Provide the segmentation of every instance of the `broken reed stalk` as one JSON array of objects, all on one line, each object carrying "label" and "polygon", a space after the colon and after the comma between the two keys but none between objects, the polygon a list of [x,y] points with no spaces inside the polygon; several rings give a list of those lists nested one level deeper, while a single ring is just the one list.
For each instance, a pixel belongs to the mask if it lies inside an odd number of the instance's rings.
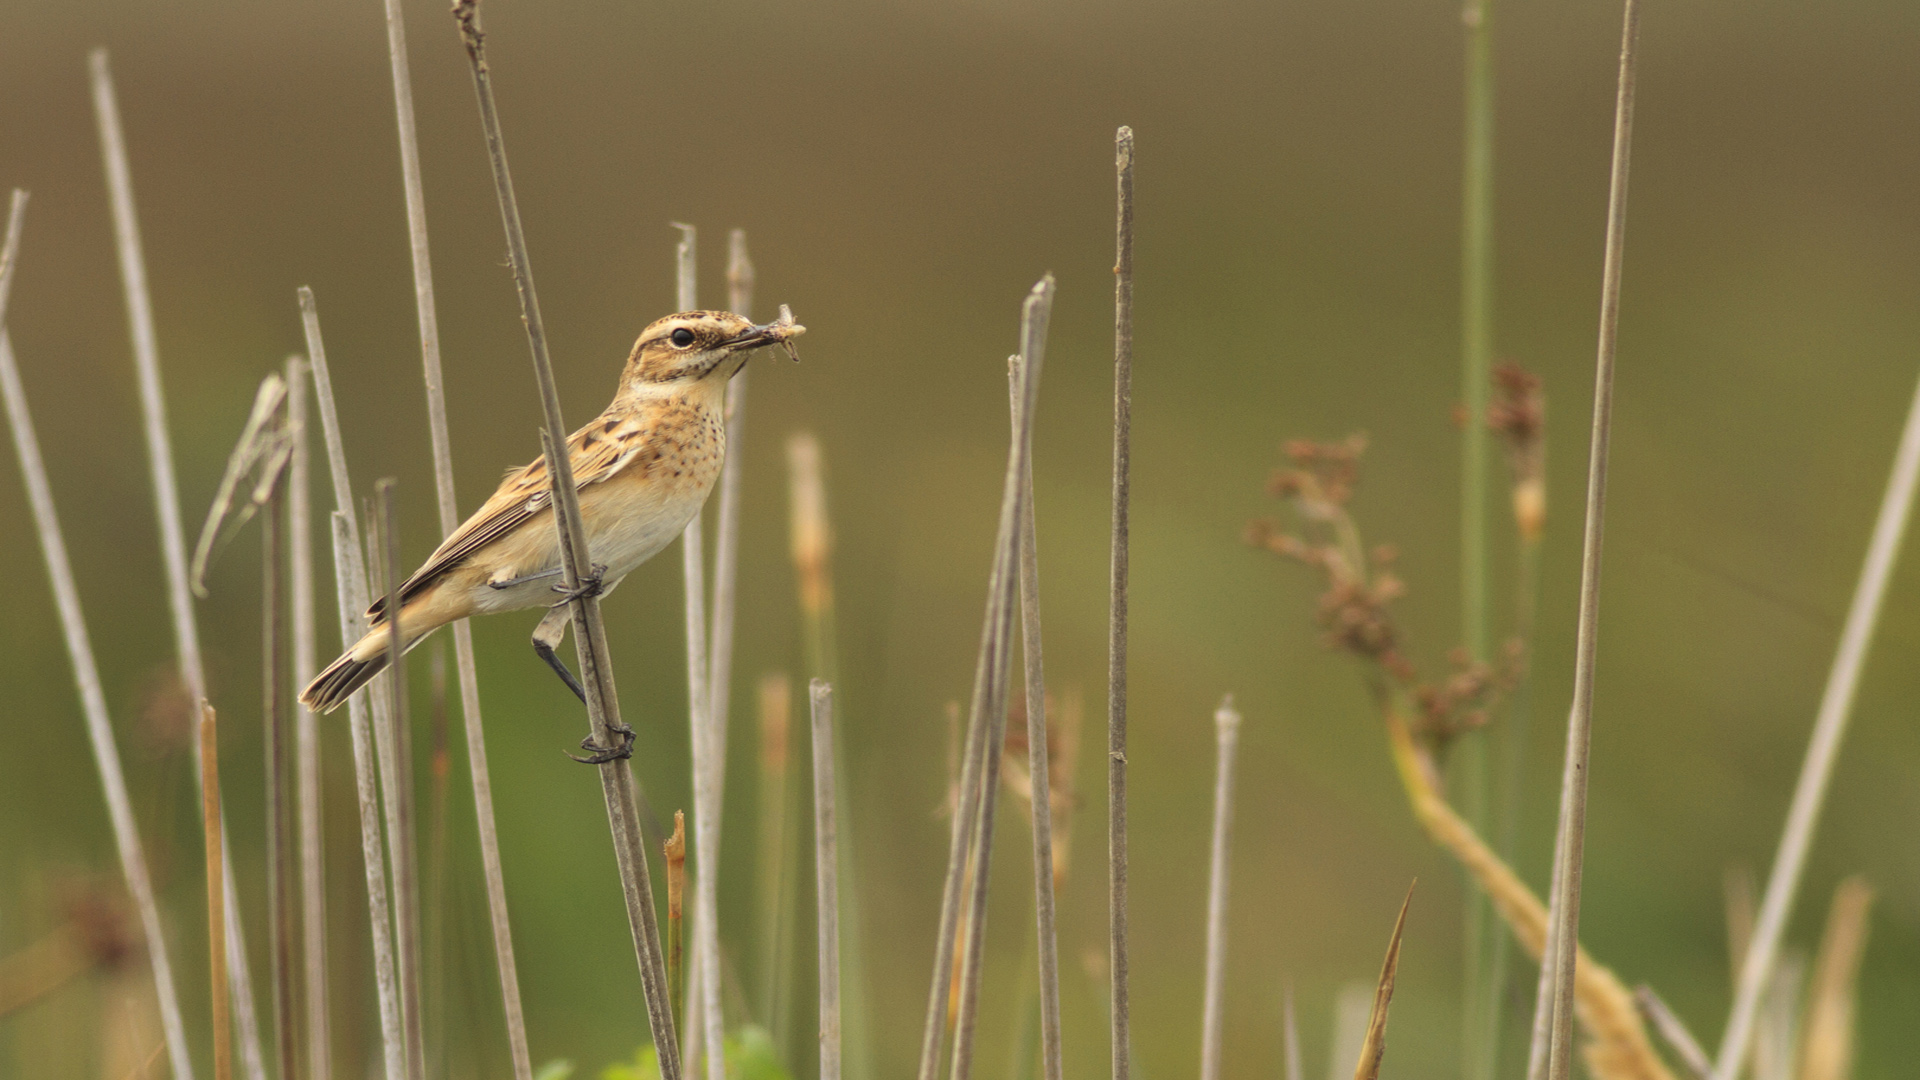
[{"label": "broken reed stalk", "polygon": [[[353,694],[347,703],[370,920],[370,931],[386,1078],[392,1079],[405,1076],[405,1045],[398,998],[398,987],[385,865],[385,851],[380,829],[381,813],[369,701],[375,694]],[[297,292],[336,510],[329,516],[337,607],[343,648],[352,644],[364,634],[368,586],[335,398],[312,290],[302,285]]]},{"label": "broken reed stalk", "polygon": [[791,685],[784,672],[762,675],[758,691],[759,779],[757,794],[759,809],[756,843],[756,896],[760,905],[759,932],[763,994],[760,1011],[776,1047],[784,1047],[786,990],[790,979],[786,968],[792,956],[787,925],[792,916],[792,905],[785,903],[793,884],[787,867],[794,842],[789,822]]},{"label": "broken reed stalk", "polygon": [[[295,760],[300,877],[302,949],[308,1076],[331,1077],[331,1031],[328,997],[324,855],[318,719],[308,708],[295,702]],[[289,558],[291,569],[290,607],[293,686],[304,687],[317,671],[314,580],[315,576],[311,513],[311,469],[306,364],[295,356],[286,365],[288,423],[294,439],[287,479]]]},{"label": "broken reed stalk", "polygon": [[[703,511],[694,513],[682,533],[682,549],[692,783],[694,799],[694,889],[692,975],[688,980],[688,1006],[685,1014],[688,1064],[698,1058],[693,1040],[699,1038],[709,1080],[724,1080],[723,1035],[718,967],[717,880],[720,806],[719,785],[725,759],[718,756],[719,730],[725,719],[710,715],[705,608]],[[696,230],[692,225],[673,223],[682,235],[676,249],[677,305],[682,311],[697,309]]]},{"label": "broken reed stalk", "polygon": [[1134,136],[1125,125],[1116,132],[1117,216],[1116,224],[1115,383],[1108,685],[1108,772],[1110,1042],[1112,1080],[1128,1080],[1131,1067],[1128,926],[1128,879],[1126,798],[1128,589],[1130,510],[1130,422],[1131,410]]},{"label": "broken reed stalk", "polygon": [[982,968],[994,819],[1007,701],[1014,613],[1018,587],[1019,529],[1037,390],[1042,370],[1045,330],[1055,286],[1050,274],[1035,285],[1023,304],[1022,344],[1029,354],[1020,366],[1021,387],[1012,430],[964,753],[957,826],[953,831],[943,899],[933,983],[922,1041],[919,1080],[934,1080],[947,1012],[964,891],[966,933],[960,967],[951,1079],[969,1080]]},{"label": "broken reed stalk", "polygon": [[[1467,0],[1462,13],[1466,40],[1466,64],[1462,226],[1462,400],[1466,417],[1462,435],[1461,573],[1463,643],[1471,663],[1489,662],[1489,431],[1486,423],[1493,350],[1493,133],[1494,113],[1490,0]],[[1462,1073],[1465,1080],[1492,1080],[1495,1071],[1505,980],[1505,935],[1498,930],[1486,897],[1469,888],[1464,899],[1466,964],[1464,970]],[[1488,836],[1493,806],[1489,734],[1475,730],[1457,742],[1455,774],[1469,820]],[[1503,725],[1502,742],[1513,742],[1512,728]]]},{"label": "broken reed stalk", "polygon": [[[415,821],[404,644],[398,618],[388,618],[390,661],[383,676],[385,709],[375,708],[375,745],[379,755],[393,906],[401,1020],[406,1043],[408,1080],[425,1080],[425,1067],[421,959],[421,921],[414,825]],[[397,524],[393,495],[394,479],[377,480],[370,512],[369,563],[387,598],[387,612],[400,611]]]},{"label": "broken reed stalk", "polygon": [[1625,0],[1610,186],[1583,545],[1573,702],[1570,712],[1563,779],[1564,797],[1559,829],[1561,851],[1558,886],[1551,903],[1555,983],[1548,1049],[1548,1080],[1566,1080],[1572,1069],[1575,962],[1582,876],[1601,557],[1620,290],[1636,76],[1639,0]]},{"label": "broken reed stalk", "polygon": [[1916,389],[1818,711],[1775,858],[1736,985],[1733,1007],[1716,1062],[1713,1080],[1731,1080],[1739,1074],[1747,1054],[1761,1000],[1778,953],[1853,705],[1878,619],[1913,506],[1916,485],[1920,483],[1920,391]]},{"label": "broken reed stalk", "polygon": [[[454,10],[469,57],[513,272],[540,395],[544,422],[543,438],[562,564],[563,583],[572,600],[572,626],[594,743],[611,748],[621,723],[598,596],[581,590],[582,571],[592,568],[566,444],[565,430],[520,219],[504,149],[478,15],[478,0],[460,0]],[[663,1080],[679,1080],[681,1071],[637,806],[636,790],[629,765],[617,758],[598,765],[651,1028]]]},{"label": "broken reed stalk", "polygon": [[838,872],[835,763],[832,685],[815,678],[809,685],[813,774],[819,999],[819,1080],[841,1080],[841,1059]]},{"label": "broken reed stalk", "polygon": [[[161,920],[108,715],[106,701],[79,604],[77,588],[55,512],[43,461],[28,411],[8,333],[0,327],[0,391],[4,393],[15,444],[81,700],[90,743],[100,776],[123,873],[140,917],[173,1071],[176,1077],[192,1077],[182,1019]],[[18,229],[20,199],[16,200],[13,231]]]},{"label": "broken reed stalk", "polygon": [[[669,1000],[676,1003],[681,999],[684,983],[682,935],[686,845],[684,812],[676,810],[674,817],[674,831],[663,843],[663,863],[665,868],[668,915],[666,941]],[[682,1012],[679,1019],[684,1026],[686,1014]]]},{"label": "broken reed stalk", "polygon": [[224,894],[220,838],[222,833],[220,807],[216,713],[210,705],[202,698],[198,703],[201,715],[198,723],[199,755],[202,772],[207,781],[203,787],[201,804],[204,843],[204,859],[209,933],[210,995],[215,1080],[232,1080],[231,1004],[224,941],[224,907],[219,898]]},{"label": "broken reed stalk", "polygon": [[1226,958],[1226,930],[1235,765],[1241,717],[1229,693],[1214,714],[1217,748],[1206,933],[1206,944],[1200,1080],[1219,1080],[1222,1047],[1224,970]]},{"label": "broken reed stalk", "polygon": [[[1035,900],[1040,1046],[1043,1080],[1062,1080],[1062,1072],[1055,875],[1047,713],[1037,547],[1037,523],[1030,451],[1021,476],[1022,506],[1019,522],[1019,592],[1023,678],[1025,683]],[[1009,366],[1015,423],[1019,422],[1027,366],[1023,358]],[[1024,336],[1042,335],[1022,342],[1023,356],[1039,356],[1044,350],[1044,315],[1038,328],[1030,318],[1023,327]]]},{"label": "broken reed stalk", "polygon": [[[89,54],[90,83],[102,151],[119,266],[127,312],[164,568],[180,674],[192,701],[208,696],[188,574],[187,549],[182,523],[146,269],[133,198],[130,166],[106,49],[100,47]],[[226,946],[242,1073],[250,1080],[267,1080],[230,849],[223,849]]]},{"label": "broken reed stalk", "polygon": [[1356,1080],[1377,1080],[1385,1051],[1385,1037],[1389,1008],[1397,976],[1397,966],[1405,922],[1416,881],[1410,887],[1399,913],[1390,939],[1389,948],[1376,987],[1366,1029],[1354,1075]]},{"label": "broken reed stalk", "polygon": [[296,1077],[300,1058],[295,980],[298,888],[295,860],[293,806],[287,786],[290,762],[287,706],[291,697],[286,671],[286,566],[283,539],[285,491],[283,474],[265,477],[267,492],[261,520],[262,550],[262,672],[265,772],[270,973],[274,1014],[274,1044],[280,1077]]},{"label": "broken reed stalk", "polygon": [[[436,306],[434,296],[416,128],[402,10],[398,0],[385,0],[387,36],[409,230],[411,260],[433,460],[440,536],[450,535],[459,523],[450,448]],[[466,745],[494,953],[515,1080],[531,1080],[532,1069],[507,906],[470,624],[460,619],[452,629]]]}]

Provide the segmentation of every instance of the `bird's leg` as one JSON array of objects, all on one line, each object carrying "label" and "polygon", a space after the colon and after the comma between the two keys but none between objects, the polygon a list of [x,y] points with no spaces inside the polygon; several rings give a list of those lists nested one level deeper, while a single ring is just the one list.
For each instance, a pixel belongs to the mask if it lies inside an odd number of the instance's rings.
[{"label": "bird's leg", "polygon": [[553,585],[553,591],[561,595],[562,599],[555,604],[556,608],[564,606],[576,600],[598,597],[604,593],[604,576],[607,569],[606,565],[597,563],[592,565],[588,574],[582,576],[577,588],[569,590],[563,585]]},{"label": "bird's leg", "polygon": [[[549,610],[532,635],[532,643],[537,655],[548,664],[566,685],[584,704],[586,700],[584,689],[558,656],[556,650],[563,639],[571,620],[569,609],[562,604]],[[598,764],[630,757],[635,736],[631,727],[620,723],[609,728],[618,743],[615,747],[600,747],[591,736],[581,742],[581,748],[590,752],[588,757],[568,756],[583,763]]]},{"label": "bird's leg", "polygon": [[490,588],[501,590],[529,582],[559,576],[562,572],[561,568],[555,568],[502,581],[491,581],[487,583]]}]

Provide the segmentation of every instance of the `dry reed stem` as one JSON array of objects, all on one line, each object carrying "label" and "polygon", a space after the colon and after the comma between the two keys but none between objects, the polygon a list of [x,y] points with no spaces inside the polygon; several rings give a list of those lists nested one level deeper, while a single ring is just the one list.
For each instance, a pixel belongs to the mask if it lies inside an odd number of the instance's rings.
[{"label": "dry reed stem", "polygon": [[1691,1075],[1699,1080],[1705,1080],[1711,1071],[1711,1062],[1705,1051],[1680,1019],[1665,1003],[1651,986],[1643,984],[1634,989],[1635,999],[1642,1015]]},{"label": "dry reed stem", "polygon": [[[1021,526],[1030,511],[1032,434],[1055,284],[1050,273],[1034,286],[1022,304],[1021,355],[1009,364],[1019,371],[1019,400],[1013,412],[1009,461],[993,584],[996,591],[989,597],[992,636],[988,638],[989,672],[984,698],[976,696],[975,713],[984,707],[987,728],[971,831],[969,902],[957,1000],[951,1080],[970,1080],[982,980],[991,864],[1009,692],[1014,616],[1023,572]],[[1037,561],[1033,584],[1034,626],[1038,626]]]},{"label": "dry reed stem", "polygon": [[1405,922],[1416,882],[1410,887],[1397,917],[1382,970],[1377,982],[1365,1035],[1355,1070],[1355,1080],[1377,1080],[1384,1055],[1386,1030],[1390,1004],[1396,981],[1397,967]]},{"label": "dry reed stem", "polygon": [[1561,842],[1560,875],[1552,902],[1555,989],[1548,1052],[1548,1080],[1566,1080],[1571,1075],[1575,966],[1581,894],[1601,561],[1620,291],[1636,79],[1639,0],[1625,0],[1612,159],[1583,545],[1573,702],[1569,717],[1563,784],[1567,794],[1558,828]]},{"label": "dry reed stem", "polygon": [[1224,973],[1226,958],[1226,931],[1235,766],[1241,717],[1228,693],[1214,713],[1217,755],[1211,840],[1207,916],[1200,1080],[1219,1080],[1222,1044]]},{"label": "dry reed stem", "polygon": [[[1053,805],[1037,550],[1037,524],[1030,452],[1022,476],[1022,504],[1019,533],[1019,596],[1028,739],[1028,792],[1032,824],[1041,1063],[1043,1080],[1061,1080],[1063,1072],[1055,892],[1062,867],[1055,861]],[[1025,385],[1025,362],[1022,358],[1010,367],[1010,389],[1013,393],[1014,422],[1019,422],[1020,395]],[[1022,341],[1023,356],[1043,353],[1044,340]],[[1044,325],[1026,329],[1044,334]]]},{"label": "dry reed stem", "polygon": [[[107,183],[119,267],[126,306],[163,562],[167,580],[167,594],[181,677],[193,701],[208,695],[187,568],[187,553],[165,405],[147,275],[133,197],[130,166],[106,49],[100,47],[89,54],[90,82]],[[242,1073],[250,1080],[267,1080],[230,849],[223,849],[226,946]],[[176,1061],[176,1076],[187,1076]],[[194,762],[198,772],[197,746]]]},{"label": "dry reed stem", "polygon": [[1128,1080],[1131,1067],[1128,926],[1128,881],[1126,795],[1128,591],[1130,511],[1130,426],[1131,408],[1134,140],[1131,128],[1122,126],[1116,134],[1117,214],[1116,232],[1115,385],[1108,683],[1109,953],[1111,1029],[1110,1046],[1112,1080]]},{"label": "dry reed stem", "polygon": [[[280,1077],[296,1077],[300,1059],[296,955],[298,895],[293,806],[287,788],[290,761],[287,716],[290,695],[286,671],[286,571],[284,542],[284,462],[275,458],[262,482],[266,492],[262,516],[262,672],[265,772],[270,974],[275,1027],[274,1043]],[[284,425],[284,412],[277,420]]]},{"label": "dry reed stem", "polygon": [[1869,917],[1874,895],[1865,878],[1856,875],[1843,880],[1836,890],[1815,967],[1802,1035],[1797,1080],[1843,1080],[1852,1074],[1854,1016],[1860,965],[1870,927]]},{"label": "dry reed stem", "polygon": [[[748,372],[743,366],[727,387],[725,410],[726,450],[718,485],[712,612],[708,656],[708,715],[713,719],[717,734],[716,753],[723,766],[718,772],[719,790],[724,793],[731,681],[737,601],[744,408]],[[752,303],[754,272],[747,250],[745,230],[733,229],[729,236],[728,286],[730,311],[748,317]]]},{"label": "dry reed stem", "polygon": [[[675,810],[673,832],[663,843],[663,862],[665,870],[668,917],[666,941],[669,1001],[679,1001],[683,985],[683,906],[685,887],[686,837],[684,811]],[[684,1011],[680,1018],[684,1025]]]},{"label": "dry reed stem", "polygon": [[[366,879],[377,996],[386,1077],[391,1080],[405,1075],[405,1053],[385,864],[385,849],[380,830],[381,813],[370,710],[371,693],[351,695],[347,704],[355,778],[364,873]],[[329,518],[335,581],[335,597],[343,648],[364,635],[368,585],[342,436],[314,296],[304,285],[297,290],[315,395],[336,509]]]},{"label": "dry reed stem", "polygon": [[756,849],[756,894],[761,903],[760,924],[764,994],[762,1015],[777,1047],[783,1047],[786,961],[790,954],[785,930],[791,907],[785,902],[791,885],[787,858],[793,846],[788,813],[790,761],[791,686],[785,673],[768,673],[761,678],[758,695],[759,733],[760,809]]},{"label": "dry reed stem", "polygon": [[[26,489],[76,682],[90,744],[99,774],[124,876],[140,917],[174,1076],[192,1077],[185,1033],[162,924],[112,728],[103,689],[81,609],[77,586],[59,525],[45,468],[7,331],[0,324],[0,384]],[[16,194],[8,230],[6,262],[10,273],[21,227],[23,199]]]},{"label": "dry reed stem", "polygon": [[1290,979],[1283,990],[1283,1030],[1284,1080],[1304,1080],[1304,1068],[1299,1036],[1292,983]]},{"label": "dry reed stem", "polygon": [[[567,431],[562,417],[523,231],[503,144],[478,15],[478,0],[460,0],[454,11],[469,58],[513,272],[541,400],[544,424],[542,442],[551,473],[550,484],[562,564],[563,584],[571,596],[574,636],[594,744],[614,747],[615,731],[622,728],[598,597],[580,590],[582,572],[591,566],[571,464],[565,451]],[[681,1071],[638,812],[636,785],[624,759],[612,759],[598,766],[653,1038],[664,1080],[679,1080]]]},{"label": "dry reed stem", "polygon": [[202,698],[199,703],[201,715],[198,725],[202,774],[207,781],[202,790],[202,815],[209,936],[209,954],[214,1073],[215,1080],[232,1080],[232,1061],[231,1005],[224,942],[224,905],[218,900],[224,894],[220,838],[222,833],[220,806],[216,713],[210,705]]},{"label": "dry reed stem", "polygon": [[[390,661],[382,677],[386,692],[385,709],[375,708],[375,744],[379,756],[393,904],[400,1010],[406,1048],[408,1080],[424,1080],[425,1070],[421,959],[421,924],[415,839],[409,715],[404,644],[398,617],[387,619]],[[375,483],[375,494],[369,509],[371,578],[381,584],[389,612],[400,611],[397,522],[391,477]]]},{"label": "dry reed stem", "polygon": [[[328,997],[323,816],[317,717],[305,706],[295,702],[296,795],[298,810],[302,948],[308,1076],[318,1078],[331,1077],[331,1029]],[[288,428],[293,440],[287,483],[289,552],[292,575],[290,597],[293,685],[305,687],[317,670],[315,575],[311,512],[311,476],[308,404],[309,384],[304,361],[295,356],[286,362]]]},{"label": "dry reed stem", "polygon": [[[387,38],[409,230],[411,260],[434,469],[440,535],[450,535],[459,522],[451,458],[440,347],[411,84],[400,0],[385,0]],[[532,1070],[506,898],[470,624],[461,619],[452,628],[465,738],[493,945],[515,1080],[531,1080]]]},{"label": "dry reed stem", "polygon": [[819,1080],[841,1080],[841,1057],[838,871],[835,762],[832,685],[815,678],[809,685],[813,774],[819,1001]]},{"label": "dry reed stem", "polygon": [[1761,998],[1779,950],[1855,698],[1878,618],[1892,575],[1920,479],[1920,390],[1916,390],[1818,711],[1775,858],[1736,985],[1734,1004],[1716,1063],[1714,1080],[1733,1080],[1745,1061]]},{"label": "dry reed stem", "polygon": [[[1397,711],[1388,711],[1386,725],[1395,764],[1415,817],[1429,837],[1457,859],[1486,893],[1522,948],[1537,962],[1543,957],[1548,931],[1548,912],[1532,891],[1436,791],[1406,723]],[[1630,991],[1611,971],[1595,962],[1581,947],[1574,971],[1576,1010],[1590,1040],[1583,1052],[1590,1073],[1599,1080],[1675,1080],[1651,1046]]]}]

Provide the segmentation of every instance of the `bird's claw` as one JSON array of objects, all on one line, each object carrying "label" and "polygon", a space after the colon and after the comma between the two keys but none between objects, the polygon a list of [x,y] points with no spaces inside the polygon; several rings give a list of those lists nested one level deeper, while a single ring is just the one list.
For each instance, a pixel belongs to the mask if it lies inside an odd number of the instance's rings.
[{"label": "bird's claw", "polygon": [[606,564],[592,564],[589,574],[581,578],[577,587],[570,590],[564,584],[552,586],[554,592],[560,594],[562,599],[552,606],[558,607],[575,601],[600,596],[604,590],[604,576],[607,569]]},{"label": "bird's claw", "polygon": [[583,764],[598,765],[631,758],[635,737],[633,729],[623,724],[609,728],[609,734],[617,741],[617,745],[609,747],[595,743],[592,736],[582,740],[580,747],[588,752],[588,756],[584,757],[568,754],[569,759]]}]

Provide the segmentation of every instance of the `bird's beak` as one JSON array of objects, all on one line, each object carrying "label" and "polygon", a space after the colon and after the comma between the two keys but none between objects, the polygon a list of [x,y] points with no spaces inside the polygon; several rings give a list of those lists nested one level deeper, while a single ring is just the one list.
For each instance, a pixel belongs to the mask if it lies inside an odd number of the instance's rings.
[{"label": "bird's beak", "polygon": [[751,326],[727,342],[730,351],[752,349],[776,344],[784,346],[789,356],[797,362],[798,358],[790,340],[804,333],[806,328],[794,320],[790,309],[782,304],[780,318],[766,324]]}]

